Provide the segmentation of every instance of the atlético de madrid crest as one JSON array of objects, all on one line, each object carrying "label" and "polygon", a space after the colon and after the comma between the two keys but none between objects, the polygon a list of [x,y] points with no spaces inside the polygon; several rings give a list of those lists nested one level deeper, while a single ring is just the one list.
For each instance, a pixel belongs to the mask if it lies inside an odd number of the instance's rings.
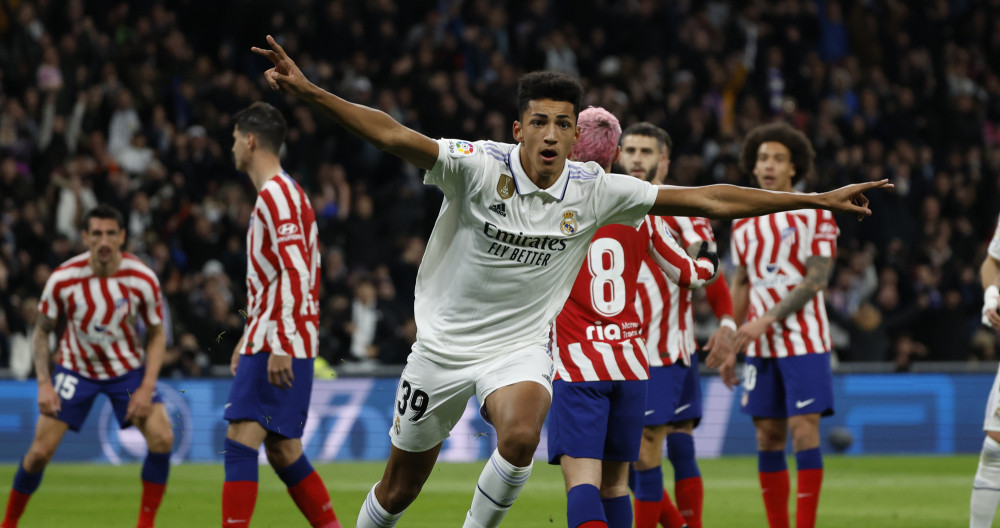
[{"label": "atl\u00e9tico de madrid crest", "polygon": [[578,225],[573,211],[565,211],[560,222],[560,231],[565,235],[570,236],[576,233],[578,228]]},{"label": "atl\u00e9tico de madrid crest", "polygon": [[515,185],[512,176],[505,174],[501,174],[496,189],[499,197],[504,201],[514,195]]}]

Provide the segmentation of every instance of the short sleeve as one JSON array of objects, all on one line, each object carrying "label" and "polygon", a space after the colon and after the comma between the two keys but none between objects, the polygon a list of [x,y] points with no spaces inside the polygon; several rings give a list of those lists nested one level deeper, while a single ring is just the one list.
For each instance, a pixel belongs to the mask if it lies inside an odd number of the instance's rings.
[{"label": "short sleeve", "polygon": [[144,292],[143,307],[143,316],[146,322],[150,325],[161,325],[163,320],[163,306],[160,285],[158,279],[155,274],[150,273],[147,280],[149,291]]},{"label": "short sleeve", "polygon": [[452,198],[470,194],[480,186],[487,157],[484,151],[483,142],[472,142],[464,140],[450,139],[438,139],[438,157],[433,167],[425,173],[423,183],[438,186],[447,197]]},{"label": "short sleeve", "polygon": [[829,257],[832,258],[836,255],[837,238],[839,234],[839,229],[833,216],[830,212],[823,210],[817,210],[817,214],[815,227],[810,248],[810,255],[815,256]]},{"label": "short sleeve", "polygon": [[634,177],[617,174],[606,174],[600,179],[595,192],[595,200],[598,213],[598,218],[602,219],[601,224],[621,224],[638,227],[656,200],[657,188],[649,183]]},{"label": "short sleeve", "polygon": [[1000,260],[1000,220],[998,220],[998,228],[995,229],[993,236],[989,244],[988,248],[988,252],[989,256],[995,259]]},{"label": "short sleeve", "polygon": [[55,293],[55,287],[56,281],[54,280],[55,274],[53,273],[46,282],[38,304],[38,309],[40,313],[54,320],[58,318],[59,312],[58,300]]}]

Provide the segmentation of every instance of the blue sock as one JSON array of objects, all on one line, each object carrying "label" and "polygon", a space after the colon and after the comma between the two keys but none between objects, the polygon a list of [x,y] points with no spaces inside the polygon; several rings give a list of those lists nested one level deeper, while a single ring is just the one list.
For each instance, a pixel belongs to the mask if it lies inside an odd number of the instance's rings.
[{"label": "blue sock", "polygon": [[142,480],[157,484],[165,484],[168,478],[170,467],[170,462],[171,452],[161,453],[148,452],[143,464],[141,475]]},{"label": "blue sock", "polygon": [[637,482],[636,481],[637,477],[637,473],[633,464],[629,464],[628,471],[628,486],[631,492],[635,492]]},{"label": "blue sock", "polygon": [[684,433],[672,433],[667,436],[667,441],[668,457],[674,469],[674,482],[700,476],[700,471],[696,461],[694,444],[692,435]]},{"label": "blue sock", "polygon": [[662,499],[663,493],[663,475],[661,466],[657,466],[649,469],[636,472],[636,486],[634,492],[637,500],[645,502],[658,502]]},{"label": "blue sock", "polygon": [[225,441],[224,463],[225,467],[225,482],[244,481],[258,482],[258,451],[249,447],[227,438]]},{"label": "blue sock", "polygon": [[314,470],[306,456],[303,453],[297,460],[287,467],[280,469],[276,469],[275,472],[288,488],[290,488],[296,485],[312,473]]},{"label": "blue sock", "polygon": [[797,466],[797,470],[816,469],[823,469],[823,463],[822,456],[819,447],[801,451],[795,454]]},{"label": "blue sock", "polygon": [[14,478],[13,485],[13,489],[23,494],[28,495],[32,494],[39,486],[44,472],[44,470],[37,473],[29,473],[23,468],[23,459],[18,465],[17,471]]},{"label": "blue sock", "polygon": [[777,472],[787,470],[787,463],[784,451],[758,451],[758,472]]},{"label": "blue sock", "polygon": [[631,528],[633,520],[633,513],[628,494],[623,496],[608,498],[602,498],[601,501],[607,522],[609,528]]},{"label": "blue sock", "polygon": [[571,488],[567,493],[567,519],[569,528],[575,528],[586,522],[593,521],[606,521],[605,515],[598,488],[589,484],[583,484]]}]

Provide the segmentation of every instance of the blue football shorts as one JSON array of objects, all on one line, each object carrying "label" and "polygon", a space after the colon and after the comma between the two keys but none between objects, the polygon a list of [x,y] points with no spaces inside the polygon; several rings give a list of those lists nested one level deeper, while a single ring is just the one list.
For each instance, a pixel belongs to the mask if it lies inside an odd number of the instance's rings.
[{"label": "blue football shorts", "polygon": [[822,353],[780,358],[769,358],[747,357],[743,375],[741,409],[745,414],[762,418],[786,418],[790,416],[817,413],[825,417],[834,414],[834,404],[830,358],[829,353]]},{"label": "blue football shorts", "polygon": [[650,368],[650,379],[648,383],[644,426],[656,426],[681,422],[687,420],[693,420],[696,428],[703,415],[701,386],[697,355],[691,355],[692,364],[688,366],[678,362],[668,366]]},{"label": "blue football shorts", "polygon": [[[98,394],[103,393],[110,399],[115,416],[121,428],[127,428],[133,424],[125,419],[131,396],[141,385],[145,372],[144,366],[133,370],[121,376],[104,380],[92,379],[59,365],[55,365],[52,378],[53,385],[61,400],[61,409],[57,416],[59,420],[68,424],[71,430],[78,432],[88,416]],[[152,403],[162,403],[162,398],[154,389]]]},{"label": "blue football shorts", "polygon": [[268,431],[289,438],[302,438],[308,413],[313,382],[314,358],[292,358],[292,367],[294,379],[291,387],[286,389],[273,386],[268,382],[267,365],[270,353],[258,353],[251,355],[241,355],[225,409],[224,417],[227,421],[250,420],[257,421]]},{"label": "blue football shorts", "polygon": [[610,461],[632,462],[638,459],[643,426],[643,411],[645,407],[647,380],[616,381],[572,382],[557,379],[553,383],[553,400],[548,419],[548,451],[550,464],[558,464],[562,455]]}]

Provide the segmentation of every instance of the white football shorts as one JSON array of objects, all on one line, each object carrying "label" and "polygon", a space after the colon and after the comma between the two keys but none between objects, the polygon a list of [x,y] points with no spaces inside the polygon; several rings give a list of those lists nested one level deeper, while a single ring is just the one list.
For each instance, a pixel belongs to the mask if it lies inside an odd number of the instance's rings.
[{"label": "white football shorts", "polygon": [[464,413],[468,400],[474,393],[477,397],[482,415],[486,397],[499,388],[531,380],[542,385],[552,394],[551,382],[554,371],[553,361],[547,348],[540,346],[534,346],[507,353],[490,356],[478,362],[457,367],[431,359],[418,343],[414,344],[399,382],[389,434],[393,445],[407,452],[421,452],[429,450],[445,440]]},{"label": "white football shorts", "polygon": [[996,376],[987,401],[984,423],[983,427],[984,431],[993,431],[1000,432],[1000,368],[998,368],[998,372]]}]

